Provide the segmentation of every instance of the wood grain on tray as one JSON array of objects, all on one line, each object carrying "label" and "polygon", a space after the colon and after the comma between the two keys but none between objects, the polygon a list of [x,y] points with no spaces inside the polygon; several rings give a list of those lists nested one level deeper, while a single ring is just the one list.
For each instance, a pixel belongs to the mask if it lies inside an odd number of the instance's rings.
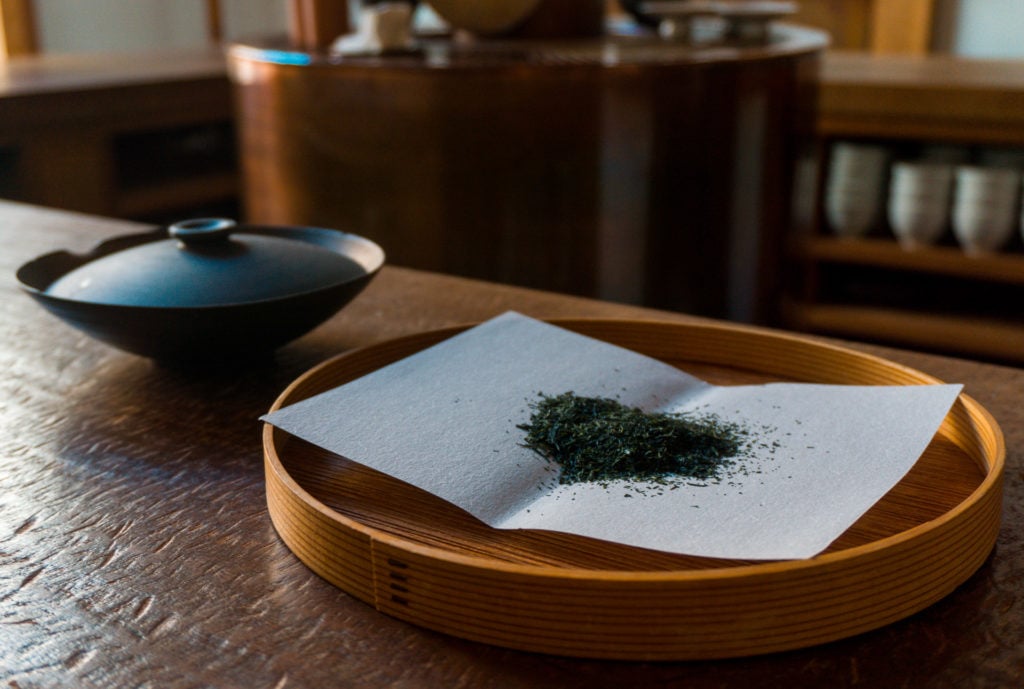
[{"label": "wood grain on tray", "polygon": [[[387,614],[454,635],[520,649],[574,656],[637,659],[689,659],[740,656],[814,645],[878,627],[910,615],[947,595],[981,565],[994,545],[999,526],[1005,449],[999,428],[983,407],[962,394],[912,472],[822,554],[809,560],[752,562],[673,555],[559,533],[494,530],[439,498],[303,442],[269,426],[263,431],[268,503],[275,528],[297,556],[321,576]],[[784,380],[841,384],[930,384],[935,378],[883,359],[799,337],[728,325],[701,325],[643,321],[573,320],[556,324],[660,359],[720,385]],[[323,363],[294,382],[274,404],[278,408],[336,386],[439,342],[460,329],[411,335],[357,350]]]}]

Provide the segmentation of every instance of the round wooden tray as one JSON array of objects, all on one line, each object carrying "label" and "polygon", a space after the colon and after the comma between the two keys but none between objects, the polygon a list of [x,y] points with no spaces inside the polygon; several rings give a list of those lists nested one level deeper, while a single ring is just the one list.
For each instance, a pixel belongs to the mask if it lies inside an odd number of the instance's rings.
[{"label": "round wooden tray", "polygon": [[[804,647],[857,634],[899,620],[943,598],[976,571],[993,548],[999,527],[1005,447],[1000,429],[984,408],[962,394],[920,460],[901,482],[820,556],[808,560],[765,562],[718,560],[663,553],[554,532],[492,529],[457,508],[425,492],[310,445],[268,425],[263,436],[269,512],[280,537],[301,560],[325,579],[389,615],[456,636],[519,649],[583,657],[674,660],[732,657]],[[930,376],[886,360],[800,337],[729,325],[699,325],[641,321],[563,320],[554,324],[657,358],[717,384],[743,384],[777,380],[845,384],[926,384],[938,382]],[[274,410],[344,383],[439,342],[464,328],[417,334],[346,353],[307,372],[284,391],[274,404]]]}]

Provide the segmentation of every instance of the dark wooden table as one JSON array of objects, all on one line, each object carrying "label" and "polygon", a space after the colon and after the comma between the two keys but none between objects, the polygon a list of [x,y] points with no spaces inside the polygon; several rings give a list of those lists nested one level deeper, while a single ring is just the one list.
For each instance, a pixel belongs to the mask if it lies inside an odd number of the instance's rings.
[{"label": "dark wooden table", "polygon": [[687,317],[388,267],[362,296],[324,326],[280,351],[271,365],[229,373],[199,376],[176,373],[94,342],[51,317],[16,289],[15,267],[39,254],[60,248],[86,248],[101,238],[138,228],[127,223],[0,202],[0,371],[0,686],[9,689],[72,687],[248,688],[343,687],[679,687],[1016,687],[1024,673],[1024,451],[1024,374],[1021,370],[889,349],[862,347],[951,381],[961,382],[1001,422],[1009,449],[1003,529],[993,555],[978,573],[945,600],[904,621],[845,641],[783,654],[728,661],[664,664],[586,661],[521,653],[455,639],[388,618],[317,578],[276,537],[265,506],[258,417],[289,382],[315,363],[346,349],[407,333],[490,317],[511,308],[534,316]]}]

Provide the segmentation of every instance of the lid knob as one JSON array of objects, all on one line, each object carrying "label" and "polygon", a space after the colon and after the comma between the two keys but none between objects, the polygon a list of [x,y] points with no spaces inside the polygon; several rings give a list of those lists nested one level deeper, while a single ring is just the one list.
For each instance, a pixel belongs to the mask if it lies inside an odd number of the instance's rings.
[{"label": "lid knob", "polygon": [[169,235],[187,246],[206,245],[226,241],[236,225],[235,221],[223,218],[198,218],[178,222],[171,225],[168,231]]}]

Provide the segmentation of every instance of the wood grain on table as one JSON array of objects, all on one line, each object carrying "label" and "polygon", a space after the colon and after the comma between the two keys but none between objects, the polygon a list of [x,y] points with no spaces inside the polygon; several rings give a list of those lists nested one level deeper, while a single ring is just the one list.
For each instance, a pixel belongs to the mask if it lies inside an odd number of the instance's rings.
[{"label": "wood grain on table", "polygon": [[84,249],[103,238],[139,228],[127,223],[0,202],[0,325],[0,678],[4,687],[236,687],[278,689],[293,687],[610,687],[637,686],[735,687],[1010,687],[1024,674],[1024,527],[1022,475],[1024,431],[1024,371],[910,352],[856,345],[966,387],[1001,423],[1008,447],[1003,527],[994,553],[977,574],[947,598],[908,620],[847,640],[799,651],[731,661],[659,664],[583,661],[510,651],[430,632],[387,617],[328,584],[306,569],[277,538],[266,511],[258,418],[293,378],[335,353],[400,335],[487,318],[511,308],[536,317],[646,317],[686,320],[684,316],[388,267],[366,291],[330,322],[278,352],[266,366],[199,375],[174,372],[94,342],[51,317],[17,289],[13,270],[38,254],[62,248]]}]

